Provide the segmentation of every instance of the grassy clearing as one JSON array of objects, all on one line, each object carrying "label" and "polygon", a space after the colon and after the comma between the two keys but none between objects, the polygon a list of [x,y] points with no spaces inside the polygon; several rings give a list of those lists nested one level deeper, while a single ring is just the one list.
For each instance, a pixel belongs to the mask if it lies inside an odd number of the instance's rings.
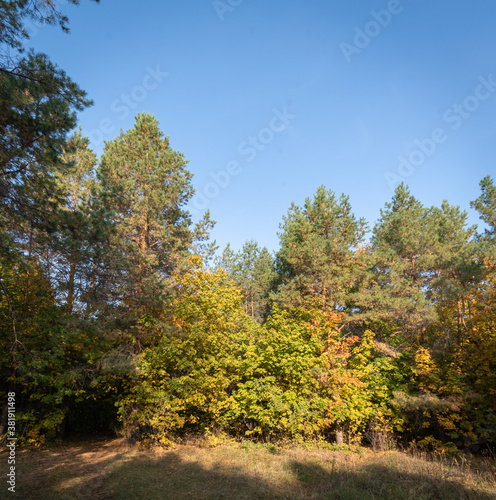
[{"label": "grassy clearing", "polygon": [[[367,449],[356,453],[318,449],[284,448],[268,445],[226,443],[212,448],[204,441],[182,445],[170,450],[139,450],[126,444],[121,439],[71,442],[52,449],[40,451],[20,451],[18,455],[17,484],[17,495],[24,499],[198,499],[338,499],[343,500],[396,499],[496,499],[496,486],[494,462],[478,460],[471,463],[444,459],[428,460],[424,457],[398,452],[389,452],[375,455]],[[6,453],[0,453],[0,460],[6,464]]]}]

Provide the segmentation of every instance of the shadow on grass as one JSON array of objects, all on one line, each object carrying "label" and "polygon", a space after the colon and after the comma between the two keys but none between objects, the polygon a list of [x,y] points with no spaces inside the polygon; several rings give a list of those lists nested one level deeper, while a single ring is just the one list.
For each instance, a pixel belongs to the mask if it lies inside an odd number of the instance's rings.
[{"label": "shadow on grass", "polygon": [[203,450],[203,456],[181,452],[170,451],[158,456],[148,453],[115,453],[111,456],[99,455],[89,466],[88,457],[82,457],[88,450],[73,451],[69,457],[53,456],[48,463],[52,468],[46,472],[39,485],[35,487],[36,477],[32,476],[22,488],[20,476],[18,497],[28,499],[147,499],[197,499],[201,500],[220,499],[252,500],[259,499],[332,499],[349,500],[454,499],[495,499],[495,495],[485,494],[459,482],[439,478],[423,473],[404,472],[399,464],[377,462],[367,463],[337,460],[332,455],[297,459],[289,455],[275,456],[267,452],[255,454],[241,450],[229,451],[220,459],[217,450],[212,450],[213,454],[209,460],[209,450]]},{"label": "shadow on grass", "polygon": [[398,499],[433,500],[449,500],[496,499],[495,495],[486,494],[457,482],[437,478],[423,474],[415,474],[403,471],[398,468],[381,464],[365,464],[353,470],[328,470],[316,464],[311,464],[293,461],[291,467],[302,486],[304,495],[293,498],[314,498],[348,500]]},{"label": "shadow on grass", "polygon": [[[272,468],[263,470],[261,464],[259,469],[247,466],[216,464],[206,467],[197,462],[186,462],[177,454],[173,452],[154,460],[142,459],[139,464],[130,462],[118,465],[110,473],[107,492],[115,499],[234,499],[238,500],[251,499],[338,499],[343,500],[392,499],[430,499],[434,500],[494,499],[494,495],[485,495],[461,484],[417,474],[403,473],[394,468],[378,464],[365,464],[355,470],[330,461],[323,466],[316,463],[290,460],[281,465],[282,471]],[[246,454],[246,462],[251,460],[250,454]]]}]

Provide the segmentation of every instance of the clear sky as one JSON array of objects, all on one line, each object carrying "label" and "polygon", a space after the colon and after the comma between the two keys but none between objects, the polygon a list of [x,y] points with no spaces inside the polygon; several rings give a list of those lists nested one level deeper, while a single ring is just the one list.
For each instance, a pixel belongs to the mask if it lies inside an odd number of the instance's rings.
[{"label": "clear sky", "polygon": [[222,249],[228,241],[237,249],[250,237],[272,250],[278,249],[278,227],[292,200],[301,205],[321,185],[349,196],[355,213],[373,225],[398,180],[405,180],[414,195],[425,205],[440,205],[443,199],[469,210],[471,223],[479,222],[468,203],[480,194],[478,183],[486,174],[496,178],[496,3],[488,1],[444,0],[433,2],[414,0],[309,0],[305,1],[259,0],[102,0],[100,4],[82,0],[80,7],[67,6],[63,1],[57,2],[69,16],[71,32],[68,36],[55,27],[33,26],[30,46],[45,53],[88,93],[96,105],[80,114],[80,123],[99,156],[105,143],[133,125],[135,113],[146,111],[156,116],[173,149],[184,152],[197,194],[190,207],[195,219],[207,207],[217,224],[212,234]]}]

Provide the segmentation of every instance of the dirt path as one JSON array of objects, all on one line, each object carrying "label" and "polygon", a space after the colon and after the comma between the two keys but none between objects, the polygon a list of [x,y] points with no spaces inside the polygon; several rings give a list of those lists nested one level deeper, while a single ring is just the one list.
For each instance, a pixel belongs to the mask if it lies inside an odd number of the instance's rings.
[{"label": "dirt path", "polygon": [[18,491],[21,497],[27,499],[89,499],[102,500],[112,498],[105,494],[104,487],[106,470],[109,465],[130,449],[123,439],[79,439],[69,441],[54,449],[38,451],[20,451],[19,458]]}]

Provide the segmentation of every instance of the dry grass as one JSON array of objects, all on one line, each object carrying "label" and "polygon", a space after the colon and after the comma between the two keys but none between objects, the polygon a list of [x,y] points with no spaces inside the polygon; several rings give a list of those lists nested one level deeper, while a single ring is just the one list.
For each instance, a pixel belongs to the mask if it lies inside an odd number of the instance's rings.
[{"label": "dry grass", "polygon": [[[457,499],[496,499],[496,485],[494,463],[487,460],[466,461],[441,458],[430,460],[419,454],[392,452],[376,454],[364,449],[357,453],[319,449],[284,448],[268,445],[226,443],[212,448],[204,441],[180,445],[170,450],[140,450],[129,446],[122,440],[74,441],[53,449],[41,451],[22,451],[18,452],[17,496],[24,499],[202,499],[306,499],[339,499],[343,500],[392,499]],[[6,464],[6,452],[0,454],[0,463]]]}]

